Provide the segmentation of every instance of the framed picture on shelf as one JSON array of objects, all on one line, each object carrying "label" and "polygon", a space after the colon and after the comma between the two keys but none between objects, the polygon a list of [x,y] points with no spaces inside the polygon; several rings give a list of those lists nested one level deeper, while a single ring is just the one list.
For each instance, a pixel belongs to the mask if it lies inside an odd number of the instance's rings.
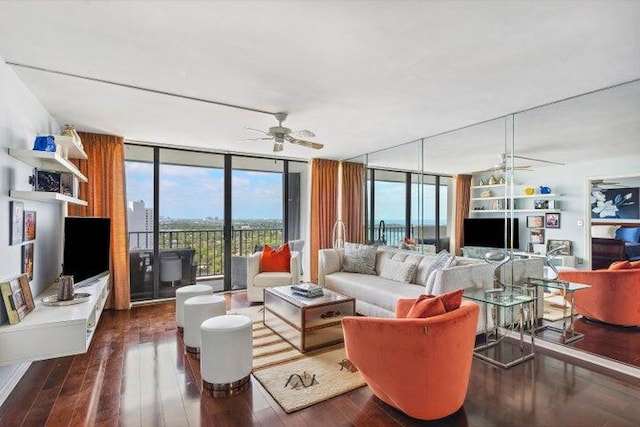
[{"label": "framed picture on shelf", "polygon": [[569,240],[556,240],[550,239],[547,243],[547,252],[548,252],[556,248],[561,246],[565,246],[566,248],[557,253],[559,254],[557,255],[571,255],[572,246],[572,242]]},{"label": "framed picture on shelf", "polygon": [[22,274],[18,279],[20,284],[20,288],[21,288],[24,301],[26,306],[26,310],[25,315],[32,311],[35,307],[35,305],[30,286],[29,280],[26,274]]},{"label": "framed picture on shelf", "polygon": [[545,216],[545,224],[546,228],[560,228],[560,213],[546,213]]},{"label": "framed picture on shelf", "polygon": [[527,216],[527,220],[526,227],[529,228],[544,228],[544,218],[545,217],[536,215],[537,216]]},{"label": "framed picture on shelf", "polygon": [[535,244],[540,244],[544,243],[545,239],[545,230],[542,228],[539,228],[535,229],[531,229],[530,232],[530,243]]},{"label": "framed picture on shelf", "polygon": [[538,199],[534,200],[534,209],[549,209],[549,200],[543,199]]},{"label": "framed picture on shelf", "polygon": [[0,283],[0,289],[8,317],[9,323],[12,324],[18,323],[26,314],[28,312],[26,303],[23,294],[18,276],[16,278]]},{"label": "framed picture on shelf", "polygon": [[33,280],[34,264],[34,243],[28,243],[22,246],[22,267],[21,272],[25,274],[29,280]]},{"label": "framed picture on shelf", "polygon": [[24,222],[23,226],[24,232],[24,237],[23,241],[28,241],[35,240],[36,236],[36,211],[24,211]]},{"label": "framed picture on shelf", "polygon": [[24,206],[22,202],[14,201],[10,201],[10,240],[9,244],[14,245],[22,243],[23,235],[23,218]]}]

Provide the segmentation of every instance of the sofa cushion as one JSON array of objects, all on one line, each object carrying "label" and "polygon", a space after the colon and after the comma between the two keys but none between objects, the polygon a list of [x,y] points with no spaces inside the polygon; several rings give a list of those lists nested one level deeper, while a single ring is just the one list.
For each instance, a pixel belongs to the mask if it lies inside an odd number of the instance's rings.
[{"label": "sofa cushion", "polygon": [[431,264],[424,273],[424,277],[423,281],[425,285],[430,275],[434,270],[447,268],[453,265],[455,259],[455,255],[451,254],[447,250],[443,250],[437,254]]},{"label": "sofa cushion", "polygon": [[398,299],[406,298],[417,299],[424,291],[424,287],[412,284],[406,284],[382,278],[378,276],[368,276],[364,277],[360,274],[356,273],[342,272],[336,272],[325,277],[325,286],[330,289],[381,308],[394,314],[396,305]]},{"label": "sofa cushion", "polygon": [[375,275],[376,257],[377,248],[374,246],[364,245],[349,243],[345,243],[345,253],[343,263],[343,271],[348,272]]},{"label": "sofa cushion", "polygon": [[258,274],[254,277],[253,282],[254,287],[269,287],[282,286],[287,285],[291,283],[291,274],[287,272],[266,272]]},{"label": "sofa cushion", "polygon": [[621,227],[614,225],[591,225],[591,238],[603,238],[614,239],[616,236],[616,231]]},{"label": "sofa cushion", "polygon": [[414,303],[407,314],[406,318],[425,318],[440,315],[446,313],[446,310],[444,305],[442,299],[421,295]]},{"label": "sofa cushion", "polygon": [[413,281],[417,267],[415,263],[396,261],[392,259],[386,261],[384,265],[380,274],[380,277],[404,283],[409,283]]}]

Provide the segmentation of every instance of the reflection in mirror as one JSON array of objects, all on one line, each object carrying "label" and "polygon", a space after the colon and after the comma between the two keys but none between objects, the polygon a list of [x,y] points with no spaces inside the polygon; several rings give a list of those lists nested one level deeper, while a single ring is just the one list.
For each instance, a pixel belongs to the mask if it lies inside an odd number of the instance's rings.
[{"label": "reflection in mirror", "polygon": [[[627,252],[629,245],[619,237],[628,233],[619,229],[634,229],[640,226],[636,191],[640,188],[640,82],[635,81],[516,114],[514,118],[514,141],[515,151],[514,192],[515,216],[520,218],[520,233],[526,233],[530,256],[544,256],[558,271],[558,279],[588,285],[571,292],[544,288],[544,304],[543,325],[571,324],[570,312],[575,311],[576,317],[571,327],[584,336],[572,341],[565,336],[545,330],[538,337],[639,367],[640,359],[630,348],[640,349],[640,319],[625,317],[625,311],[640,313],[640,292],[633,297],[618,299],[618,292],[628,290],[626,282],[640,283],[640,269],[619,274],[593,269],[608,268],[613,261],[633,259],[635,252]],[[519,212],[527,201],[533,204],[531,212]]]}]

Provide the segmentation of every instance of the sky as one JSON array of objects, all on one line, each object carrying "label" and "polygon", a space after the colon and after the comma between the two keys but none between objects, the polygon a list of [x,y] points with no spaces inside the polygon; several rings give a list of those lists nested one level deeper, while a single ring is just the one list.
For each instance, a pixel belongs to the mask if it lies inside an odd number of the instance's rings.
[{"label": "sky", "polygon": [[[223,169],[188,166],[167,165],[163,164],[160,167],[160,216],[183,219],[200,219],[208,217],[223,217]],[[232,176],[232,206],[234,219],[282,219],[282,175],[278,173],[234,170]],[[144,200],[146,207],[153,207],[153,165],[149,163],[126,161],[126,188],[128,201]]]}]

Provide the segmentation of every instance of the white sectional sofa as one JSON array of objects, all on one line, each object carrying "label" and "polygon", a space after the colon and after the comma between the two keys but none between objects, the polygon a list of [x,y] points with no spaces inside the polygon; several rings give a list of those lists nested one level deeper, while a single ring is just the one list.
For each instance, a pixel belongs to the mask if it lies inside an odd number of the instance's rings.
[{"label": "white sectional sofa", "polygon": [[[422,294],[441,294],[463,288],[493,288],[493,266],[482,260],[460,257],[456,257],[454,266],[437,270],[432,284],[428,288],[425,273],[437,255],[428,254],[424,255],[404,251],[379,248],[376,254],[375,275],[348,272],[342,271],[344,256],[344,249],[324,249],[319,251],[318,270],[318,284],[356,299],[356,312],[365,316],[378,317],[394,317],[397,300],[403,298],[416,298]],[[501,268],[500,275],[504,283],[521,283],[528,277],[543,278],[543,261],[539,259],[514,260],[513,269],[509,263]],[[414,279],[409,283],[404,283],[379,277],[386,260],[416,263],[418,267]],[[480,315],[478,331],[484,330],[484,315]],[[539,315],[541,315],[542,304],[539,304]]]}]

